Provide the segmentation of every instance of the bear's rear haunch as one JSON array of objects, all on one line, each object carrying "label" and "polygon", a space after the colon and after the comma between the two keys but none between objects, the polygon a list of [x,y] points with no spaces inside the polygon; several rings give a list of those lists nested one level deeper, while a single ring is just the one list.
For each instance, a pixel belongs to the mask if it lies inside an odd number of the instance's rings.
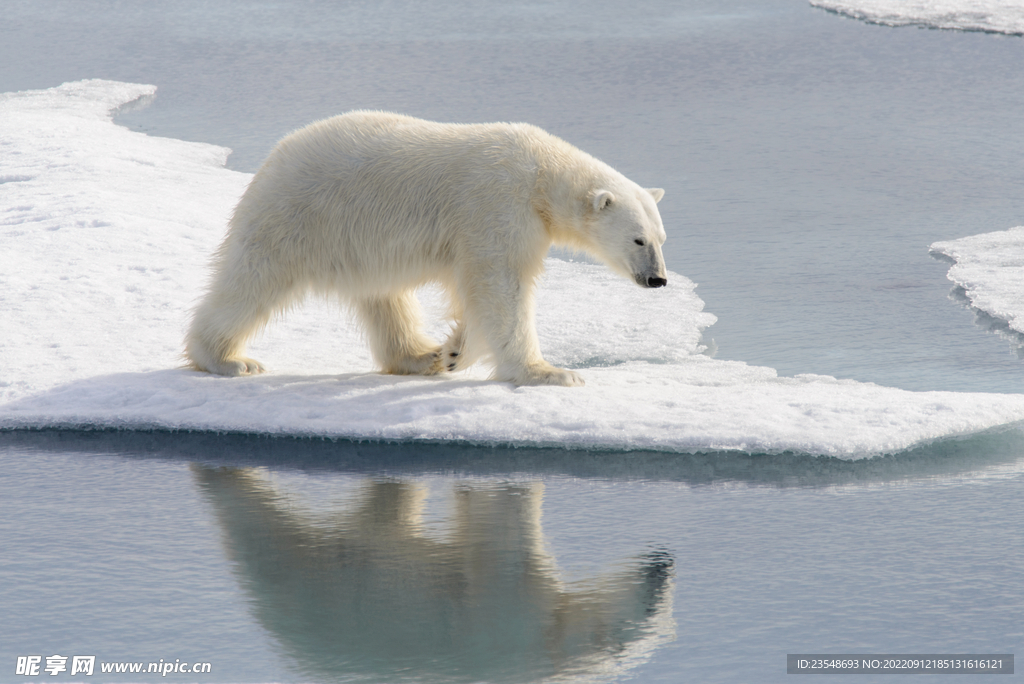
[{"label": "bear's rear haunch", "polygon": [[[274,316],[312,291],[337,295],[352,304],[364,325],[374,358],[385,373],[430,375],[463,369],[485,357],[494,361],[493,379],[523,385],[584,385],[579,373],[549,365],[541,355],[534,322],[534,287],[552,243],[586,251],[641,287],[662,287],[667,281],[661,248],[666,236],[656,204],[664,194],[660,189],[644,189],[605,164],[536,127],[525,124],[440,124],[389,113],[357,111],[311,124],[281,140],[258,171],[234,211],[225,240],[215,254],[210,288],[194,313],[186,341],[186,355],[194,368],[228,376],[262,373],[263,365],[245,356],[246,342]],[[429,282],[440,282],[450,297],[454,326],[449,339],[441,345],[424,335],[415,288]]]}]

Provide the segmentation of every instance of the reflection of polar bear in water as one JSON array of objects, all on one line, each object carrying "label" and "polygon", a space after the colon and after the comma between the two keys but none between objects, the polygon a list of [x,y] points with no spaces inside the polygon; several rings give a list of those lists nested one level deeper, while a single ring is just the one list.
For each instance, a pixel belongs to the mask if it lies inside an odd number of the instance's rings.
[{"label": "reflection of polar bear in water", "polygon": [[[521,384],[583,385],[578,373],[549,365],[542,357],[534,325],[534,285],[552,243],[586,250],[643,287],[662,287],[667,281],[661,246],[666,238],[656,203],[664,191],[645,190],[610,167],[536,127],[524,124],[441,124],[381,112],[354,112],[312,124],[282,139],[259,170],[235,210],[226,239],[217,253],[210,290],[195,312],[185,349],[193,367],[227,376],[262,372],[261,364],[244,356],[246,341],[272,317],[313,290],[352,302],[366,329],[374,357],[386,373],[429,375],[464,368],[489,355],[495,362],[494,378]],[[424,335],[414,289],[435,280],[449,293],[454,330],[443,347]]]},{"label": "reflection of polar bear in water", "polygon": [[451,530],[441,538],[425,535],[419,520],[425,494],[422,485],[389,481],[368,481],[356,506],[319,514],[297,512],[302,499],[277,488],[254,471],[193,466],[196,477],[214,505],[242,583],[251,593],[257,618],[312,679],[341,676],[373,681],[427,678],[448,681],[533,681],[554,677],[621,673],[672,636],[670,572],[673,560],[664,552],[653,552],[638,563],[594,581],[566,586],[559,582],[553,559],[545,552],[540,520],[540,485],[458,485]]}]

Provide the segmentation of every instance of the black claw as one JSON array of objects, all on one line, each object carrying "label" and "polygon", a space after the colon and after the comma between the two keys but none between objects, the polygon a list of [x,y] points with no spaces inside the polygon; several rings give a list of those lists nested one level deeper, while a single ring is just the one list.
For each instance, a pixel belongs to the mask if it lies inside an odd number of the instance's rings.
[{"label": "black claw", "polygon": [[453,371],[455,369],[456,365],[455,363],[452,363],[448,365],[448,369],[449,371]]},{"label": "black claw", "polygon": [[449,355],[454,358],[455,356],[456,358],[459,354],[459,352],[450,352],[450,354]]}]

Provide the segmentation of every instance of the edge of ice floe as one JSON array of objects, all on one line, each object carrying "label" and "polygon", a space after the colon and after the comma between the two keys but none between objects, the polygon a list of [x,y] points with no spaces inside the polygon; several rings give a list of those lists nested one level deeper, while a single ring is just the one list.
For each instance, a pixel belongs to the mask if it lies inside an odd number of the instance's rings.
[{"label": "edge of ice floe", "polygon": [[941,30],[988,33],[1016,36],[1024,35],[1024,6],[1009,5],[1003,2],[989,0],[984,7],[962,7],[966,3],[946,2],[944,6],[937,8],[935,3],[904,1],[897,9],[892,2],[879,2],[875,0],[863,0],[852,2],[848,0],[809,0],[810,6],[841,16],[872,24],[890,27],[914,27]]},{"label": "edge of ice floe", "polygon": [[1005,230],[984,233],[952,240],[935,242],[928,247],[931,257],[949,264],[947,278],[955,285],[949,296],[974,312],[976,324],[986,330],[999,334],[1018,348],[1018,354],[1024,358],[1024,225]]}]

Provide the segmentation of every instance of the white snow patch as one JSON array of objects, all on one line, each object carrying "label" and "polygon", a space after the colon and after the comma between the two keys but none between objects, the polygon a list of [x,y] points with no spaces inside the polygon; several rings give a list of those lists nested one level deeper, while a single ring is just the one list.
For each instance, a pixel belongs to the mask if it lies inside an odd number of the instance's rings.
[{"label": "white snow patch", "polygon": [[949,241],[936,242],[929,247],[932,253],[946,257],[954,262],[947,275],[962,291],[971,307],[984,314],[1005,323],[1015,342],[1020,343],[1024,337],[1024,225],[1007,230],[981,234]]},{"label": "white snow patch", "polygon": [[868,22],[890,26],[918,26],[930,28],[992,32],[1010,34],[1024,34],[1024,0],[810,0],[811,5]]}]

